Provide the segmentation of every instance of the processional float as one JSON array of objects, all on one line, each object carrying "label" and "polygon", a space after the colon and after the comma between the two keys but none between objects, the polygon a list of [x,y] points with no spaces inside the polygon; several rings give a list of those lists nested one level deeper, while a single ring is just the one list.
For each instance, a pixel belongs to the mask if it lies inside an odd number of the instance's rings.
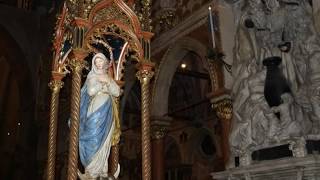
[{"label": "processional float", "polygon": [[[56,144],[57,131],[59,96],[60,90],[63,86],[63,78],[70,72],[72,79],[70,125],[68,160],[67,175],[68,180],[76,180],[78,167],[79,118],[80,114],[80,96],[82,76],[82,72],[86,66],[86,59],[95,53],[103,51],[108,54],[112,64],[111,75],[118,84],[125,84],[124,73],[124,64],[128,59],[137,61],[137,77],[141,84],[141,113],[142,121],[141,125],[142,149],[142,174],[143,180],[151,180],[151,156],[150,133],[150,120],[149,103],[150,99],[149,82],[153,75],[153,64],[150,60],[150,40],[153,35],[150,31],[150,0],[146,0],[142,1],[142,8],[139,18],[130,8],[133,4],[132,0],[125,2],[121,0],[68,0],[64,4],[57,21],[53,43],[54,47],[52,70],[52,79],[49,85],[52,91],[50,110],[50,114],[48,146],[47,180],[55,180],[55,174]],[[117,169],[119,158],[119,147],[116,143],[111,150],[109,171],[112,175]]]}]

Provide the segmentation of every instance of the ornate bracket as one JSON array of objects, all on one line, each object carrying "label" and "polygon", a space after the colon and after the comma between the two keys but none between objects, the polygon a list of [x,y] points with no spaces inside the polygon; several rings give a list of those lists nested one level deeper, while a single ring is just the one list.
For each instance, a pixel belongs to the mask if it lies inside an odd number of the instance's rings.
[{"label": "ornate bracket", "polygon": [[221,119],[226,120],[231,120],[232,118],[232,103],[231,96],[228,94],[223,94],[216,97],[213,97],[211,100],[212,105],[213,109],[217,112],[217,116]]},{"label": "ornate bracket", "polygon": [[153,76],[154,74],[153,70],[152,70],[154,66],[154,63],[146,61],[142,61],[144,62],[139,63],[137,66],[138,71],[136,75],[140,82],[145,83],[149,82]]},{"label": "ornate bracket", "polygon": [[170,126],[170,122],[172,119],[168,117],[152,117],[151,124],[152,131],[151,132],[152,139],[161,139],[165,137],[168,131],[168,127]]},{"label": "ornate bracket", "polygon": [[54,93],[58,93],[63,86],[65,84],[61,81],[65,75],[64,73],[54,72],[52,72],[52,79],[50,83],[48,85],[52,91]]},{"label": "ornate bracket", "polygon": [[82,69],[87,67],[88,66],[86,62],[85,60],[84,62],[84,58],[87,56],[87,52],[82,49],[74,49],[72,53],[72,57],[70,61],[68,63],[71,69],[75,72],[83,71],[82,70]]}]

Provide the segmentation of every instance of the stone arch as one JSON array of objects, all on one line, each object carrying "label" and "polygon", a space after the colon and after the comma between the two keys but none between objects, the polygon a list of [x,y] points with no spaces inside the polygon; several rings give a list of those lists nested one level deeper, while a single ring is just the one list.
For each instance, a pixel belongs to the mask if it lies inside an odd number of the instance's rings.
[{"label": "stone arch", "polygon": [[218,66],[214,65],[213,67],[211,62],[209,62],[206,56],[207,52],[207,47],[200,42],[192,38],[188,37],[184,37],[172,45],[167,51],[163,57],[155,75],[155,80],[153,88],[151,112],[153,116],[158,117],[165,116],[168,112],[168,102],[169,92],[173,77],[178,66],[183,57],[190,51],[194,52],[199,55],[202,63],[204,67],[208,70],[212,84],[212,89],[215,90],[219,88],[215,87],[224,84],[219,81],[223,81],[223,77],[218,77],[219,75],[218,71],[220,71]]},{"label": "stone arch", "polygon": [[16,40],[11,35],[4,27],[0,25],[0,38],[1,40],[0,47],[2,50],[2,54],[8,58],[10,58],[10,61],[8,61],[11,67],[15,69],[14,73],[17,78],[19,88],[21,92],[19,94],[24,95],[28,94],[22,102],[23,107],[27,108],[34,104],[33,94],[34,94],[33,82],[31,72],[24,54],[23,50]]},{"label": "stone arch", "polygon": [[17,42],[21,48],[22,51],[25,55],[29,50],[30,46],[28,46],[28,41],[26,33],[23,31],[22,30],[23,28],[18,24],[16,24],[8,22],[2,22],[0,25],[1,30],[2,32],[6,31],[6,33],[10,35],[11,38],[15,40],[16,44]]},{"label": "stone arch", "polygon": [[[11,18],[7,19],[0,19],[0,27],[2,32],[6,31],[6,32],[10,37],[12,41],[18,45],[16,46],[18,46],[22,56],[20,57],[21,59],[23,55],[23,60],[25,60],[25,64],[27,68],[31,71],[30,72],[31,79],[29,79],[29,83],[32,83],[34,90],[37,83],[35,82],[38,77],[37,76],[37,61],[39,57],[37,52],[39,52],[43,51],[43,48],[38,48],[38,40],[37,38],[36,40],[34,36],[27,35],[31,32],[33,33],[37,33],[38,29],[32,27],[28,28],[24,27],[23,24],[18,21],[27,21],[26,17],[22,17],[22,15],[18,15],[21,19],[12,20]],[[32,20],[31,19],[32,23],[37,23]]]}]

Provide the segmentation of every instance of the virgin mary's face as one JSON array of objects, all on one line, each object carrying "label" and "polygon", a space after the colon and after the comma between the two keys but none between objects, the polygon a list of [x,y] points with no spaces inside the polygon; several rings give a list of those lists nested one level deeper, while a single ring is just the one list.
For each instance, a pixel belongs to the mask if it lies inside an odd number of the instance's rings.
[{"label": "virgin mary's face", "polygon": [[105,66],[106,61],[100,58],[96,58],[95,61],[95,65],[97,69],[98,70],[102,70]]}]

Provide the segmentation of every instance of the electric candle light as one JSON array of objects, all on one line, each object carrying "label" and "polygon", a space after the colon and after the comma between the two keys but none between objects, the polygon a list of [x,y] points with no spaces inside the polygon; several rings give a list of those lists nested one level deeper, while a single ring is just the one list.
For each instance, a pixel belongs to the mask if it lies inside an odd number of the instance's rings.
[{"label": "electric candle light", "polygon": [[210,9],[212,9],[210,5],[208,9],[209,11],[209,17],[210,27],[212,42],[212,46],[214,50],[215,48],[215,43],[214,30],[214,26],[213,22],[214,24],[213,19],[212,10]]}]

